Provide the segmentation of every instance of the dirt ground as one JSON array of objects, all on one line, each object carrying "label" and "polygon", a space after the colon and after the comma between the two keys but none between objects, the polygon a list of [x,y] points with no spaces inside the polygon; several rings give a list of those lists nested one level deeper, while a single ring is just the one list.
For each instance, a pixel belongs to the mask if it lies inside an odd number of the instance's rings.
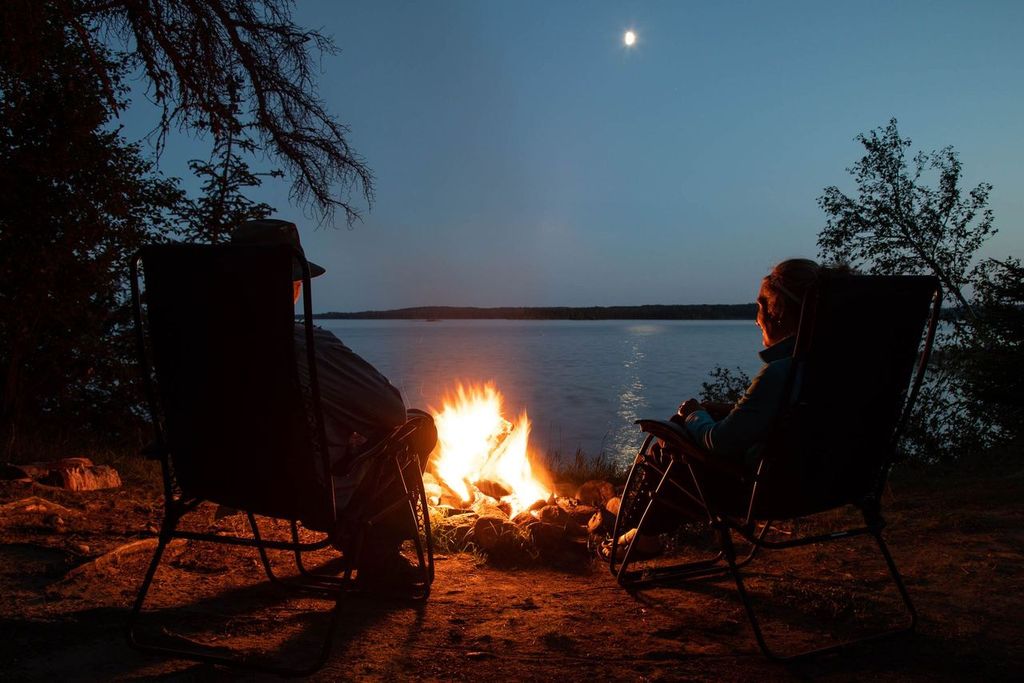
[{"label": "dirt ground", "polygon": [[[422,604],[370,595],[350,595],[328,662],[314,680],[731,680],[813,678],[848,680],[988,680],[1020,678],[1024,671],[1022,564],[1024,542],[1024,471],[943,475],[904,470],[895,480],[887,504],[887,537],[921,617],[915,634],[789,665],[774,664],[761,656],[730,579],[707,580],[684,587],[662,587],[631,594],[618,587],[604,565],[585,558],[561,567],[497,568],[468,553],[439,556],[433,594]],[[157,491],[131,482],[116,490],[71,493],[34,484],[0,482],[0,505],[36,496],[43,500],[7,507],[0,514],[0,680],[216,680],[254,675],[138,653],[125,645],[124,624],[153,547],[150,540],[112,557],[105,554],[128,543],[153,538],[162,513]],[[288,665],[313,656],[330,602],[284,596],[266,584],[251,549],[224,550],[180,542],[157,575],[145,626],[157,636],[185,637],[212,646],[240,647]],[[868,538],[765,554],[748,567],[749,584],[771,642],[781,651],[820,642],[899,620],[898,604],[883,563]],[[212,506],[198,511],[195,528],[231,530],[243,521],[238,515],[216,520]],[[843,521],[834,514],[803,526],[826,529]],[[332,554],[325,550],[318,559],[330,565]]]}]

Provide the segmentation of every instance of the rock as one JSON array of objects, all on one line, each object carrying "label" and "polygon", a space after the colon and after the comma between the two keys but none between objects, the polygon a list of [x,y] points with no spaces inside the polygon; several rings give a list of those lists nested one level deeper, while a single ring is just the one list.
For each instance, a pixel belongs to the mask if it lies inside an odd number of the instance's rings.
[{"label": "rock", "polygon": [[621,502],[621,498],[617,497],[613,497],[606,501],[604,505],[604,509],[614,516],[617,516],[618,514]]},{"label": "rock", "polygon": [[537,519],[529,510],[518,513],[511,521],[518,526],[523,526],[537,521]]},{"label": "rock", "polygon": [[547,500],[538,500],[529,506],[528,511],[535,511],[540,509],[544,507],[549,504]]},{"label": "rock", "polygon": [[63,517],[71,517],[80,513],[37,496],[31,496],[26,498],[0,505],[0,512],[4,515],[8,514],[27,513],[51,513],[59,515]]},{"label": "rock", "polygon": [[498,500],[511,494],[511,490],[499,483],[491,480],[482,480],[475,483],[479,491],[484,494]]},{"label": "rock", "polygon": [[468,539],[487,552],[490,559],[500,563],[523,563],[534,559],[534,551],[528,542],[526,537],[517,526],[508,521],[487,517],[483,517],[477,520]]},{"label": "rock", "polygon": [[586,482],[580,486],[576,493],[575,497],[584,503],[596,506],[603,506],[607,501],[615,496],[615,490],[610,482],[598,480],[592,480]]},{"label": "rock", "polygon": [[566,534],[577,536],[586,536],[586,529],[580,524],[574,520],[572,516],[560,507],[556,505],[549,505],[537,511],[537,519],[543,523],[550,524],[561,527]]},{"label": "rock", "polygon": [[581,503],[578,499],[572,498],[563,498],[558,500],[558,506],[568,513],[576,523],[585,524],[591,518],[598,508],[593,506]]},{"label": "rock", "polygon": [[544,522],[538,522],[529,527],[529,536],[533,543],[542,554],[546,554],[560,549],[565,540],[566,534],[565,529],[560,526]]},{"label": "rock", "polygon": [[120,477],[114,468],[106,465],[95,465],[87,458],[67,458],[59,460],[15,466],[25,474],[43,484],[67,489],[73,491],[81,491],[121,487]]},{"label": "rock", "polygon": [[439,519],[435,524],[434,529],[443,547],[452,550],[460,550],[464,549],[468,541],[467,539],[478,517],[475,513],[470,512],[462,514],[456,514]]},{"label": "rock", "polygon": [[612,530],[614,526],[615,516],[610,513],[605,509],[596,510],[588,521],[587,528],[590,534],[602,535]]},{"label": "rock", "polygon": [[536,516],[539,521],[550,524],[555,524],[563,526],[569,522],[573,521],[571,516],[564,509],[557,505],[547,505],[536,511]]},{"label": "rock", "polygon": [[498,545],[500,537],[505,534],[514,533],[515,527],[509,522],[493,517],[482,517],[477,519],[473,527],[471,540],[480,547],[485,550],[491,550]]},{"label": "rock", "polygon": [[23,466],[15,465],[11,463],[2,463],[0,466],[0,480],[15,481],[28,480],[32,479],[31,475],[25,470]]},{"label": "rock", "polygon": [[59,515],[54,513],[49,513],[43,519],[43,524],[47,527],[58,533],[66,531],[66,524],[63,518]]}]

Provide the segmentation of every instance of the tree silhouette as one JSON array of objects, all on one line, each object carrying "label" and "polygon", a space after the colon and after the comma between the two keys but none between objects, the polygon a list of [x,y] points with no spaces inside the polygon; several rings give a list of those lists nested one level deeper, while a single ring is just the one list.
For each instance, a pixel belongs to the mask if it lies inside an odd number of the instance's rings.
[{"label": "tree silhouette", "polygon": [[[986,207],[991,186],[983,182],[965,193],[961,187],[962,164],[952,146],[928,153],[920,152],[908,163],[907,153],[912,141],[899,135],[896,119],[891,119],[887,126],[856,137],[866,154],[848,170],[857,184],[857,195],[852,198],[835,186],[827,187],[818,201],[828,218],[817,240],[822,258],[846,263],[875,274],[926,273],[937,275],[946,291],[961,307],[965,314],[974,316],[963,290],[976,276],[974,257],[979,247],[995,232],[992,211]],[[936,182],[934,187],[927,183],[933,176]]]},{"label": "tree silhouette", "polygon": [[937,349],[908,430],[907,449],[924,460],[955,460],[965,455],[982,452],[996,443],[1020,437],[1022,409],[1020,396],[1021,356],[1024,351],[1024,316],[1021,312],[1024,271],[1016,260],[978,259],[978,250],[995,232],[993,212],[987,207],[991,186],[983,182],[968,190],[962,187],[962,164],[952,146],[908,158],[911,140],[900,135],[894,118],[886,126],[856,137],[866,154],[848,170],[856,182],[857,194],[851,197],[835,186],[827,187],[818,202],[827,215],[826,225],[818,237],[821,258],[848,263],[873,274],[929,273],[940,278],[947,300],[957,305],[955,314],[939,333]]},{"label": "tree silhouette", "polygon": [[[183,196],[176,182],[158,176],[136,146],[127,144],[112,127],[103,83],[93,65],[101,64],[114,84],[122,77],[115,58],[98,46],[88,53],[74,39],[60,15],[40,11],[31,27],[32,52],[18,51],[17,41],[0,42],[0,253],[0,430],[6,455],[25,448],[18,438],[28,430],[58,443],[63,435],[78,437],[100,424],[111,438],[128,426],[135,370],[126,364],[124,276],[129,256],[142,245],[173,229],[173,210]],[[14,28],[3,15],[5,32]]]},{"label": "tree silhouette", "polygon": [[[72,37],[84,54],[111,113],[119,112],[120,69],[138,70],[149,83],[148,95],[162,111],[156,129],[159,149],[172,129],[208,130],[216,140],[230,139],[271,156],[292,180],[292,200],[311,205],[328,222],[340,208],[349,224],[361,216],[352,198],[355,191],[372,205],[373,175],[347,141],[349,130],[332,115],[318,95],[313,56],[337,51],[331,39],[315,30],[301,29],[291,19],[291,0],[6,0],[4,36],[26,60],[41,48],[31,26],[50,10],[66,24]],[[103,58],[108,49],[113,51],[115,60]]]}]

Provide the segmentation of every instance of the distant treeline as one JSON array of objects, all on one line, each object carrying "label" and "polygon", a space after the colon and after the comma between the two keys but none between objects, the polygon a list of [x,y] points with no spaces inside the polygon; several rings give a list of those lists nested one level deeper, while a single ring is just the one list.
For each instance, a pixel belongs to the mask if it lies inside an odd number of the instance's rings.
[{"label": "distant treeline", "polygon": [[330,312],[314,314],[315,319],[497,319],[532,320],[725,320],[730,319],[753,320],[756,314],[756,304],[658,305],[594,307],[497,307],[491,308],[438,306],[434,307],[419,307],[380,311],[344,312]]}]

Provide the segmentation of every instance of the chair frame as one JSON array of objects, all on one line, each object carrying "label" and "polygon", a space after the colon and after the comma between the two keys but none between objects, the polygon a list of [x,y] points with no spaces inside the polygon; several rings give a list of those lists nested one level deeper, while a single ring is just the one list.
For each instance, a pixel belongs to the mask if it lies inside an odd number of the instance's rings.
[{"label": "chair frame", "polygon": [[[885,523],[881,513],[881,500],[889,472],[895,461],[895,448],[909,418],[921,386],[933,346],[942,300],[942,289],[936,281],[924,339],[905,402],[888,447],[890,452],[872,491],[854,504],[861,512],[865,524],[835,532],[809,535],[779,541],[767,540],[766,534],[776,520],[756,520],[754,511],[767,460],[762,458],[750,483],[750,500],[744,516],[731,515],[719,510],[705,498],[695,466],[711,467],[740,479],[743,475],[743,467],[717,462],[697,446],[682,426],[670,421],[640,420],[636,422],[646,435],[626,482],[620,514],[616,516],[610,547],[609,568],[619,584],[627,589],[731,574],[760,650],[772,661],[789,661],[836,651],[855,644],[873,641],[913,631],[917,621],[917,613],[902,577],[882,536]],[[754,559],[760,549],[779,550],[864,536],[874,538],[908,614],[905,623],[883,631],[792,654],[782,655],[768,645],[740,570]],[[719,549],[712,557],[653,568],[630,569],[630,564],[640,560],[634,552],[635,541],[655,506],[659,505],[685,515],[691,513],[661,496],[668,486],[707,513],[706,522],[717,534]],[[643,510],[636,525],[637,533],[619,558],[619,537],[625,530],[626,495],[642,484],[637,480],[650,472],[658,479],[654,489],[636,491]],[[693,484],[695,495],[672,478],[676,469]],[[750,546],[743,556],[737,553],[734,534]],[[801,324],[808,313],[809,296],[801,313]],[[662,450],[659,441],[668,447]]]},{"label": "chair frame", "polygon": [[[245,511],[252,537],[223,535],[178,529],[180,522],[206,499],[184,495],[175,479],[172,453],[167,446],[144,327],[143,299],[139,281],[143,252],[139,251],[130,262],[130,277],[138,361],[143,377],[143,387],[156,434],[155,442],[143,451],[144,457],[160,460],[165,509],[157,545],[132,608],[125,631],[129,645],[146,652],[290,677],[311,675],[326,663],[342,613],[344,595],[359,590],[358,576],[353,577],[366,536],[373,534],[374,525],[397,508],[407,507],[417,529],[414,541],[420,578],[403,597],[422,602],[428,597],[434,577],[434,559],[427,502],[418,456],[406,444],[415,428],[411,420],[397,427],[364,455],[372,463],[365,479],[369,482],[370,497],[359,499],[354,512],[347,510],[343,520],[334,512],[334,528],[344,523],[354,526],[355,547],[351,556],[344,556],[341,575],[319,574],[306,568],[303,555],[329,547],[333,538],[327,531],[319,541],[301,541],[298,518],[289,518],[291,541],[270,540],[262,537],[255,513]],[[176,539],[255,548],[267,578],[272,583],[297,593],[334,601],[318,655],[306,666],[292,667],[254,661],[240,654],[215,654],[207,650],[175,646],[139,638],[136,627],[157,570],[169,543]],[[331,474],[315,358],[309,264],[302,253],[294,249],[293,257],[301,266],[304,291],[304,321],[313,424],[317,436],[311,445],[321,459],[328,478]],[[285,580],[276,574],[267,550],[291,552],[298,575]],[[367,511],[381,491],[397,482],[403,494],[371,515]],[[334,490],[331,485],[322,487],[334,511]]]}]

